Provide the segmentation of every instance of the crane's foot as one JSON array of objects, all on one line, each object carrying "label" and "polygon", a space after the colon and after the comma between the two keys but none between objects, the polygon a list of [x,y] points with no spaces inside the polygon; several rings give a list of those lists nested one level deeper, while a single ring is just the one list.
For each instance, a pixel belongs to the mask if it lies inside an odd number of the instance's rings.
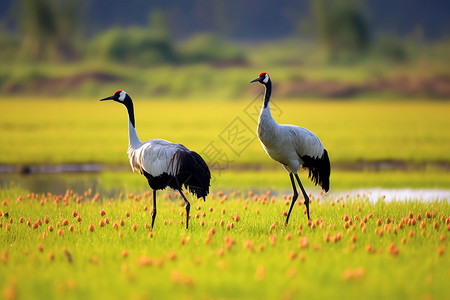
[{"label": "crane's foot", "polygon": [[190,203],[188,202],[186,202],[186,214],[187,212],[186,221],[186,229],[188,229],[188,226],[190,217],[189,213],[190,215]]},{"label": "crane's foot", "polygon": [[306,199],[305,202],[306,209],[307,213],[307,217],[309,221],[310,220],[309,205],[309,199]]}]

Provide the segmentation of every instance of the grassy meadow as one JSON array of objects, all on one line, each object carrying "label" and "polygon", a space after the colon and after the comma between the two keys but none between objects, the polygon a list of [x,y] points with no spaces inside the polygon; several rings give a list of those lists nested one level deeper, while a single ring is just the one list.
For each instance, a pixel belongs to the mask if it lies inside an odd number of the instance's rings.
[{"label": "grassy meadow", "polygon": [[[0,34],[2,65],[0,79],[0,300],[33,299],[286,299],[449,299],[449,283],[450,181],[450,93],[450,41],[444,37],[431,42],[426,24],[418,24],[406,37],[386,36],[380,30],[364,32],[365,18],[359,19],[352,2],[334,7],[317,20],[317,42],[313,25],[324,3],[312,1],[316,17],[301,20],[296,26],[301,35],[287,38],[244,42],[245,31],[239,42],[225,39],[238,27],[225,19],[242,18],[242,5],[225,18],[226,4],[195,5],[196,27],[203,23],[210,8],[216,9],[205,33],[175,41],[170,20],[164,21],[164,11],[151,13],[145,28],[135,19],[129,28],[117,18],[113,29],[103,29],[90,20],[87,5],[60,5],[55,1],[18,1],[6,14]],[[145,178],[130,171],[127,155],[128,123],[126,109],[119,103],[98,101],[123,88],[134,100],[137,133],[142,141],[159,138],[183,144],[202,155],[212,171],[211,190],[205,202],[185,194],[191,205],[189,227],[186,231],[186,210],[179,194],[171,190],[158,191],[156,228],[150,229],[154,201]],[[249,84],[261,71],[268,71],[274,83],[271,104],[272,114],[278,123],[299,125],[313,131],[322,141],[331,159],[330,191],[325,195],[307,179],[306,171],[299,175],[310,197],[311,220],[307,219],[302,195],[295,204],[288,225],[284,223],[292,198],[292,188],[285,170],[265,154],[255,133],[264,90],[260,84]],[[51,172],[49,167],[99,166],[100,172]],[[301,5],[287,5],[282,14],[292,19]],[[176,6],[161,3],[156,6],[176,9],[167,18],[179,15]],[[406,192],[414,196],[398,199],[395,192]],[[275,36],[260,26],[258,32]],[[80,15],[70,10],[80,8]]]},{"label": "grassy meadow", "polygon": [[[449,111],[450,103],[446,102],[421,100],[409,101],[279,100],[275,96],[271,105],[273,117],[280,123],[300,125],[315,132],[323,142],[329,153],[332,163],[386,160],[421,162],[435,162],[450,161],[450,132],[444,129],[450,127]],[[95,162],[107,164],[125,164],[128,139],[126,108],[114,102],[100,102],[98,98],[84,99],[30,99],[1,99],[0,134],[2,138],[0,145],[0,164],[25,164],[80,163]],[[141,139],[162,138],[181,143],[198,152],[207,151],[210,143],[223,152],[230,164],[245,165],[272,165],[273,163],[262,150],[256,135],[256,124],[261,103],[261,95],[252,98],[235,101],[208,100],[198,101],[190,100],[186,101],[147,99],[134,99],[137,131]],[[244,131],[244,145],[237,144],[231,135],[234,130]],[[255,86],[255,90],[260,90],[261,86]]]},{"label": "grassy meadow", "polygon": [[422,202],[416,199],[403,202],[386,202],[381,199],[376,203],[369,202],[364,194],[350,197],[344,196],[331,199],[314,197],[311,204],[311,222],[307,221],[301,201],[295,206],[289,225],[283,225],[290,198],[288,194],[274,196],[270,190],[259,193],[233,191],[213,193],[205,202],[191,198],[191,218],[189,231],[185,229],[185,210],[178,194],[169,192],[159,192],[158,210],[154,231],[150,230],[152,202],[151,193],[133,194],[121,194],[115,198],[105,198],[88,190],[79,194],[69,190],[61,195],[29,193],[15,187],[0,190],[2,202],[0,228],[1,251],[0,286],[3,299],[77,299],[86,297],[100,299],[120,298],[137,299],[181,298],[186,299],[255,299],[329,298],[334,297],[377,299],[381,297],[416,299],[444,299],[448,293],[448,255],[450,222],[448,201]]},{"label": "grassy meadow", "polygon": [[[171,191],[158,192],[158,211],[154,230],[150,231],[152,201],[145,178],[129,171],[126,153],[128,138],[126,108],[116,103],[98,101],[103,97],[77,99],[19,98],[1,99],[0,134],[0,165],[99,163],[117,171],[85,175],[97,188],[87,188],[85,192],[75,192],[69,187],[77,185],[78,176],[54,174],[42,175],[32,186],[45,189],[47,182],[60,181],[69,188],[60,193],[42,192],[34,193],[23,187],[31,177],[12,174],[13,182],[0,186],[0,256],[0,290],[4,299],[46,299],[115,298],[140,299],[176,298],[187,299],[275,299],[344,297],[350,299],[376,299],[382,297],[416,299],[446,297],[448,276],[449,200],[422,201],[418,199],[388,202],[381,198],[374,204],[364,193],[341,197],[344,190],[373,187],[396,188],[431,188],[450,189],[450,175],[444,166],[450,159],[449,117],[450,103],[423,100],[367,101],[311,99],[307,100],[273,99],[271,107],[277,122],[301,125],[315,132],[329,151],[332,164],[331,192],[324,196],[301,174],[305,188],[312,193],[311,222],[307,221],[301,199],[294,208],[289,225],[283,226],[291,195],[288,175],[264,153],[255,135],[262,94],[237,101],[211,100],[134,99],[137,130],[141,139],[162,138],[182,143],[201,154],[213,169],[212,194],[203,202],[188,195],[191,205],[190,230],[184,229],[185,211],[179,196]],[[338,166],[379,161],[399,161],[418,166],[404,170],[375,169],[353,170]],[[260,86],[255,87],[255,95],[260,91]],[[245,133],[238,138],[236,131]]]},{"label": "grassy meadow", "polygon": [[[450,109],[448,102],[420,100],[375,101],[329,100],[279,100],[275,97],[272,102],[272,112],[277,122],[296,124],[310,129],[320,137],[329,153],[332,165],[332,190],[341,189],[374,187],[400,188],[405,187],[428,188],[448,188],[450,184],[450,173],[439,165],[450,161],[450,132],[442,129],[450,127],[450,120],[446,114]],[[261,94],[252,98],[232,102],[223,100],[179,101],[167,99],[134,99],[137,130],[141,139],[162,138],[181,143],[201,154],[213,170],[213,188],[228,189],[256,188],[290,189],[285,171],[265,154],[256,136],[256,124],[261,102]],[[124,107],[114,102],[100,102],[98,98],[86,99],[42,99],[19,98],[11,100],[1,99],[0,104],[2,108],[0,122],[0,164],[9,165],[83,163],[98,163],[125,171],[129,170],[126,152],[128,140],[127,115]],[[97,175],[101,185],[121,187],[134,192],[140,192],[146,189],[145,180],[135,174],[117,172]],[[407,172],[382,169],[351,170],[351,166],[363,162],[373,163],[379,161],[399,161],[405,163]],[[238,142],[235,130],[243,131],[243,143]],[[312,188],[308,180],[303,180],[307,187]],[[338,168],[349,164],[350,170]],[[420,167],[411,169],[409,163]],[[259,91],[261,87],[255,85],[255,90]]]}]

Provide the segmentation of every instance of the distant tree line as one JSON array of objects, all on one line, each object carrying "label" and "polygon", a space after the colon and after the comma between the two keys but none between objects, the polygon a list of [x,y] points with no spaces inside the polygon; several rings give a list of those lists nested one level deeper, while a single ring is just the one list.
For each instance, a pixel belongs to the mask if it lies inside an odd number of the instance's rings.
[{"label": "distant tree line", "polygon": [[[229,38],[235,27],[225,15],[231,9],[230,4],[223,0],[208,4],[207,1],[195,1],[196,5],[202,3],[206,6],[199,10],[199,18],[206,18],[201,13],[209,9],[214,15],[214,23],[211,31],[204,33],[199,32],[190,38],[175,42],[172,31],[173,21],[169,12],[154,9],[148,12],[147,23],[139,26],[115,26],[105,30],[91,30],[85,21],[86,7],[85,2],[77,0],[19,0],[16,13],[19,26],[19,34],[12,38],[0,33],[0,44],[2,53],[17,54],[20,59],[29,60],[76,61],[87,57],[141,65],[164,63],[214,62],[224,64],[245,64],[245,55],[238,45]],[[374,47],[378,52],[392,60],[405,60],[408,54],[396,39],[385,37],[379,38],[375,36],[362,0],[309,0],[310,11],[307,17],[295,16],[295,8],[289,16],[297,19],[299,36],[309,38],[319,43],[330,61],[337,61],[366,55]],[[238,12],[244,11],[242,7],[236,7],[237,12],[231,13],[241,18],[246,18]],[[267,25],[262,19],[261,30],[267,30]],[[269,3],[264,2],[265,9]],[[270,20],[270,10],[267,13]]]},{"label": "distant tree line", "polygon": [[18,17],[22,33],[22,40],[20,52],[21,57],[33,59],[45,59],[50,57],[57,60],[74,60],[78,58],[79,54],[76,43],[77,31],[79,28],[77,2],[76,0],[21,0],[21,6]]},{"label": "distant tree line", "polygon": [[[75,61],[85,57],[115,61],[121,63],[128,63],[142,65],[165,63],[195,62],[208,61],[223,63],[244,63],[244,56],[237,46],[214,34],[200,34],[180,44],[184,47],[184,51],[179,51],[172,37],[165,13],[160,10],[154,10],[150,12],[146,26],[120,27],[113,27],[104,31],[98,32],[89,38],[83,37],[83,30],[87,30],[81,24],[83,12],[77,0],[20,0],[20,9],[18,9],[18,18],[20,26],[20,42],[8,45],[16,45],[20,59],[35,61],[40,60],[63,61]],[[0,37],[0,46],[2,41]]]}]

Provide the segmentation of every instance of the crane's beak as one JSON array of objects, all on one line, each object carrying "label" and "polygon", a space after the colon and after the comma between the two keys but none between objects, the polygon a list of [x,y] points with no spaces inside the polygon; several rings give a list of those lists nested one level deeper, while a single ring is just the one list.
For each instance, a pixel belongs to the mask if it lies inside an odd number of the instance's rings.
[{"label": "crane's beak", "polygon": [[261,79],[261,77],[259,77],[255,79],[250,82],[250,83],[259,82]]},{"label": "crane's beak", "polygon": [[115,95],[111,96],[101,99],[100,101],[110,100],[114,100],[115,99],[114,96]]}]

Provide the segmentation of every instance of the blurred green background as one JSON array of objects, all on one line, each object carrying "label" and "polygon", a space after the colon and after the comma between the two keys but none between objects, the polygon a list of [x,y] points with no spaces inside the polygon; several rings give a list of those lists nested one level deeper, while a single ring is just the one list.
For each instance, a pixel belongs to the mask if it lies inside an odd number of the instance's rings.
[{"label": "blurred green background", "polygon": [[[213,143],[228,159],[208,162],[218,177],[226,172],[276,170],[285,175],[265,154],[256,139],[241,153],[236,154],[223,139],[224,132],[237,117],[254,133],[256,129],[255,116],[248,113],[259,110],[262,87],[248,83],[263,71],[269,72],[274,83],[273,102],[280,111],[275,117],[279,123],[291,123],[308,128],[319,136],[329,151],[334,172],[357,171],[379,171],[380,183],[388,171],[402,171],[401,186],[409,186],[404,174],[428,171],[424,185],[432,188],[436,178],[440,179],[436,186],[449,188],[450,152],[449,118],[450,80],[450,18],[450,2],[442,0],[426,1],[289,0],[213,1],[147,1],[5,0],[0,3],[0,152],[0,173],[29,172],[34,165],[77,164],[98,164],[102,170],[128,170],[126,154],[127,134],[125,111],[117,106],[98,102],[118,89],[125,89],[135,101],[137,129],[141,139],[160,138],[182,143],[204,155]],[[372,179],[360,185],[377,185],[377,181]],[[267,175],[261,184],[268,184],[272,175]],[[420,186],[416,179],[411,185]]]},{"label": "blurred green background", "polygon": [[125,86],[141,97],[224,97],[231,100],[245,95],[250,89],[247,81],[262,71],[271,72],[277,85],[277,96],[299,98],[305,96],[342,98],[407,96],[411,97],[448,98],[450,93],[448,64],[450,53],[448,12],[450,8],[448,1],[396,1],[318,0],[302,1],[286,0],[274,2],[266,0],[250,1],[160,1],[132,1],[20,0],[4,0],[0,5],[0,58],[2,62],[0,73],[0,88],[3,95],[60,96],[99,96],[114,87]]}]

